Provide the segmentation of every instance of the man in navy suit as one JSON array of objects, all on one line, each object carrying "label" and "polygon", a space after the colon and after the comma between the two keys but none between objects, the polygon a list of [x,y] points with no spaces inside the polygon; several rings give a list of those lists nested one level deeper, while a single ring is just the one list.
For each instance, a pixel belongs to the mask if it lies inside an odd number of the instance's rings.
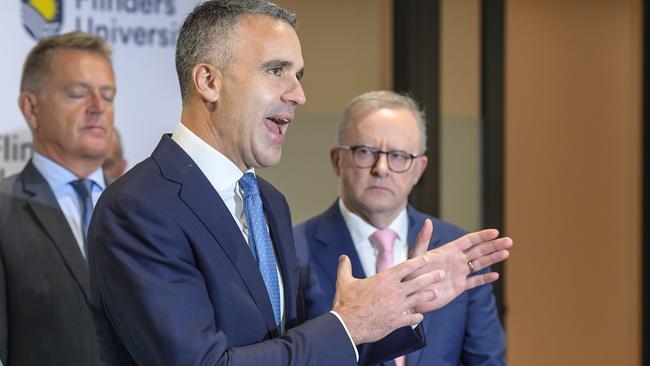
[{"label": "man in navy suit", "polygon": [[[315,317],[330,309],[335,289],[334,267],[340,255],[345,254],[351,259],[354,276],[362,278],[376,273],[382,261],[382,255],[387,254],[390,265],[403,262],[416,240],[416,236],[426,219],[432,220],[434,229],[428,248],[434,249],[463,235],[462,229],[417,211],[407,203],[408,195],[426,168],[427,158],[424,154],[426,146],[426,128],[423,113],[412,98],[389,91],[377,91],[359,95],[348,104],[338,128],[338,144],[330,153],[332,166],[340,179],[340,198],[323,213],[295,227],[295,241],[307,286],[305,295],[308,317]],[[407,366],[426,365],[503,365],[504,361],[505,336],[497,314],[491,285],[470,289],[443,308],[427,314],[422,324],[426,333],[427,347],[396,360],[398,364],[406,361]],[[378,244],[373,234],[379,231],[390,232],[392,248],[386,253]],[[365,351],[360,349],[362,360]]]},{"label": "man in navy suit", "polygon": [[[423,347],[423,332],[408,326],[420,323],[423,313],[443,305],[465,290],[495,279],[495,273],[467,279],[467,260],[472,259],[479,267],[506,258],[511,239],[496,239],[496,231],[482,231],[450,244],[448,254],[440,256],[427,252],[379,275],[364,280],[352,278],[349,260],[343,256],[339,264],[337,297],[330,311],[305,323],[289,210],[284,197],[272,185],[256,177],[254,168],[277,165],[288,125],[293,120],[295,107],[306,102],[300,81],[304,70],[301,49],[295,30],[295,17],[280,7],[262,0],[211,0],[198,5],[186,18],[179,34],[176,56],[183,106],[179,124],[171,136],[164,136],[150,158],[143,161],[110,186],[97,204],[90,233],[89,260],[93,305],[110,325],[103,343],[118,365],[355,365],[358,359],[356,346],[384,338],[390,343],[372,355],[377,361]],[[429,226],[420,245],[425,252]]]}]

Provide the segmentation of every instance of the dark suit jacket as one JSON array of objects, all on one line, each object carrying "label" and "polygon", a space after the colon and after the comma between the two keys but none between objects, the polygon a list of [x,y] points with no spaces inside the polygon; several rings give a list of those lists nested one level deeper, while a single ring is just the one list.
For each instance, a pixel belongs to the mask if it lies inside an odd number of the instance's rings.
[{"label": "dark suit jacket", "polygon": [[264,283],[255,261],[237,225],[221,199],[205,176],[186,153],[168,136],[164,136],[152,155],[110,186],[104,192],[95,209],[89,235],[90,280],[93,293],[93,304],[107,316],[118,350],[117,363],[158,366],[227,365],[356,365],[354,351],[342,325],[334,315],[327,313],[303,324],[304,317],[299,308],[299,294],[298,265],[294,249],[289,210],[284,197],[268,183],[259,178],[259,186],[283,280],[286,333],[281,336],[275,327],[272,309]]},{"label": "dark suit jacket", "polygon": [[89,292],[87,264],[48,184],[30,161],[21,173],[6,179],[0,183],[0,358],[8,365],[14,366],[31,365],[102,365],[94,321],[88,304]]},{"label": "dark suit jacket", "polygon": [[[486,285],[467,291],[443,308],[425,315],[422,325],[428,346],[407,356],[407,366],[450,365],[501,365],[505,363],[503,356],[505,345],[505,336],[495,308],[495,303],[491,285]],[[336,266],[339,255],[345,254],[351,259],[353,274],[358,278],[366,277],[348,229],[339,209],[337,201],[327,211],[294,228],[295,242],[303,278],[306,283],[305,300],[308,317],[317,316],[330,309],[335,290]],[[462,230],[448,223],[423,214],[409,206],[407,210],[409,226],[407,243],[411,248],[426,218],[431,218],[434,228],[429,248],[435,248],[465,234]],[[371,347],[361,347],[360,352],[362,361],[373,351]],[[360,363],[360,365],[372,364],[372,362]]]}]

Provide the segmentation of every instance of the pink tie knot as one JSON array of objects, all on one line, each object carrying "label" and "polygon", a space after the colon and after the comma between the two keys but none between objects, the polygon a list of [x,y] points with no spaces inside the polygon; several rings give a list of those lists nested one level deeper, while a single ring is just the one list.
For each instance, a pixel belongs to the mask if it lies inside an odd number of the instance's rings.
[{"label": "pink tie knot", "polygon": [[393,250],[397,234],[393,231],[389,229],[383,229],[377,231],[371,235],[369,239],[378,252],[376,266],[376,270],[378,273],[391,267],[393,263]]}]

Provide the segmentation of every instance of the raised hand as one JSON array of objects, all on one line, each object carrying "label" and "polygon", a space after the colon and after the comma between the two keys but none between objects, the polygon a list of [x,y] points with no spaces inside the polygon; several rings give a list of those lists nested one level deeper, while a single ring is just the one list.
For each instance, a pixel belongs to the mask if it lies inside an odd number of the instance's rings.
[{"label": "raised hand", "polygon": [[[364,279],[357,279],[353,277],[349,258],[341,255],[339,262],[333,310],[341,316],[355,344],[359,344],[377,341],[397,329],[405,326],[418,324],[424,318],[421,314],[413,313],[411,309],[433,302],[437,294],[432,286],[446,278],[443,270],[427,270],[429,259],[425,256],[421,256],[411,259],[380,273]],[[419,275],[413,274],[420,271]]]},{"label": "raised hand", "polygon": [[424,313],[441,308],[453,300],[463,292],[477,286],[493,282],[499,278],[498,272],[491,272],[482,274],[470,275],[491,265],[505,260],[509,255],[508,249],[512,247],[513,242],[509,237],[497,238],[499,233],[497,229],[488,229],[468,234],[433,250],[427,251],[432,231],[432,223],[427,218],[409,258],[424,258],[427,264],[405,278],[410,279],[427,272],[443,270],[446,275],[443,280],[432,284],[427,291],[436,293],[436,298],[413,307],[413,311],[417,313]]}]

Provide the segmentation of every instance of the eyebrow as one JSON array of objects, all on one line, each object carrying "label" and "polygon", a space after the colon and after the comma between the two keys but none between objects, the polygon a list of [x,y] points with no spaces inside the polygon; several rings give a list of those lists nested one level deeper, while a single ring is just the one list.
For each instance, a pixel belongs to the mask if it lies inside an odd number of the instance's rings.
[{"label": "eyebrow", "polygon": [[[282,69],[290,68],[294,65],[293,62],[284,60],[273,60],[265,62],[258,68],[263,71],[264,70],[276,68],[284,68]],[[304,68],[303,66],[296,74],[297,79],[300,81],[302,78],[304,74]]]},{"label": "eyebrow", "polygon": [[[82,87],[92,89],[96,87],[92,85],[88,83],[81,81],[75,81],[68,84],[64,87],[66,89],[76,87]],[[116,90],[116,87],[112,85],[101,85],[96,88],[104,90],[107,89]]]}]

